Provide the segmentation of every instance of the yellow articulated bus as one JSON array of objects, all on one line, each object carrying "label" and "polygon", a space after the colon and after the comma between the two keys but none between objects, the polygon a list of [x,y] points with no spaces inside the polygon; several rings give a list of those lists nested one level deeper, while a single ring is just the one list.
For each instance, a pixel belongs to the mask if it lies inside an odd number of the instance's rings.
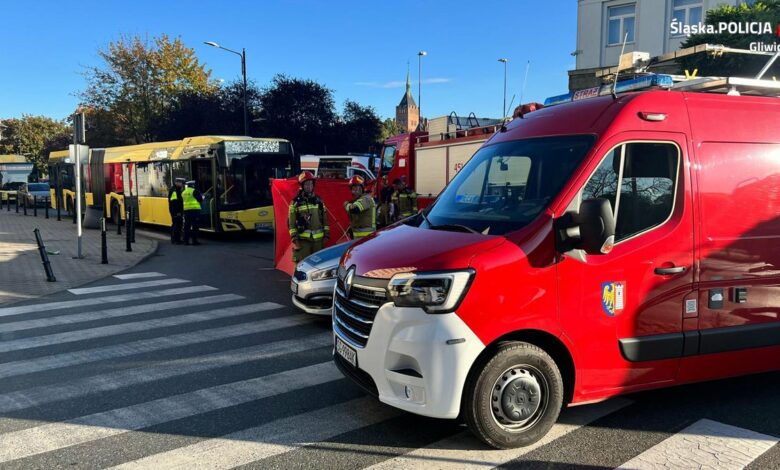
[{"label": "yellow articulated bus", "polygon": [[195,186],[203,195],[201,214],[201,229],[216,232],[245,231],[272,231],[274,226],[273,209],[270,179],[291,177],[299,167],[290,142],[283,139],[257,138],[234,136],[203,136],[187,138],[182,140],[91,150],[89,160],[88,190],[96,203],[104,201],[107,216],[118,222],[124,220],[127,209],[133,207],[138,222],[166,226],[172,225],[167,202],[175,177],[195,181]]}]

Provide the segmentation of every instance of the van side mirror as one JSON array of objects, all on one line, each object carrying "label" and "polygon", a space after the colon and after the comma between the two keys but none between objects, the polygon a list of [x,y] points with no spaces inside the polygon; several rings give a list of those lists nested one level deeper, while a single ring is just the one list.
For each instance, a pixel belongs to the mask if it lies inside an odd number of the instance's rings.
[{"label": "van side mirror", "polygon": [[610,253],[614,244],[615,223],[610,202],[604,198],[595,198],[582,201],[578,213],[569,212],[556,221],[556,231],[559,250],[563,252],[573,249],[581,249],[588,254],[597,255]]}]

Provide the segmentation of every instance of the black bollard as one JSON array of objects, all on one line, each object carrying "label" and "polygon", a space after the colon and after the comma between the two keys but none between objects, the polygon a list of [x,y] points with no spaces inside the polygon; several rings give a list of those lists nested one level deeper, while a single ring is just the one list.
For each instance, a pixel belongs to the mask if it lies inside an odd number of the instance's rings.
[{"label": "black bollard", "polygon": [[116,216],[117,222],[117,235],[121,235],[122,233],[122,224],[121,213],[117,207],[117,218]]},{"label": "black bollard", "polygon": [[44,244],[38,228],[35,228],[34,232],[38,246],[39,251],[42,261],[48,282],[56,282],[56,279],[52,270],[50,262],[48,258]]},{"label": "black bollard", "polygon": [[61,221],[61,199],[59,195],[55,195],[56,204],[57,214],[57,220],[60,221]]},{"label": "black bollard", "polygon": [[108,264],[107,248],[106,225],[106,219],[104,216],[101,220],[101,264]]},{"label": "black bollard", "polygon": [[19,200],[18,202],[19,197],[18,192],[17,193],[14,200],[15,200],[15,209],[16,213],[19,213]]},{"label": "black bollard", "polygon": [[[25,195],[23,203],[23,213],[26,217],[28,215],[27,212],[27,198]],[[17,197],[18,199],[18,194]]]},{"label": "black bollard", "polygon": [[130,230],[131,232],[130,219],[130,211],[129,208],[126,212],[126,220],[125,218],[126,225],[125,229],[126,245],[126,252],[132,252],[131,241],[131,235]]},{"label": "black bollard", "polygon": [[130,216],[131,222],[131,242],[135,244],[135,234],[136,222],[135,218],[136,214],[135,215],[135,210],[132,206],[131,209],[131,213],[130,211],[131,217]]},{"label": "black bollard", "polygon": [[50,201],[51,203],[50,198],[46,198],[45,213],[45,218],[48,219],[49,219],[49,213]]},{"label": "black bollard", "polygon": [[33,207],[34,217],[37,217],[37,197],[35,196],[33,196]]}]

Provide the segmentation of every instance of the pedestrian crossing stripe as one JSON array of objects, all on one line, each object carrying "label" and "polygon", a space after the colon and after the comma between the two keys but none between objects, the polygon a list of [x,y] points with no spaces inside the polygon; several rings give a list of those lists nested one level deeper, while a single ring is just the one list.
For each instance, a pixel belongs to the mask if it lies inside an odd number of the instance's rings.
[{"label": "pedestrian crossing stripe", "polygon": [[159,279],[155,280],[121,284],[117,285],[108,285],[84,288],[69,289],[68,292],[75,295],[80,295],[127,290],[140,289],[159,286],[186,283],[190,281],[176,278],[172,278],[170,279]]},{"label": "pedestrian crossing stripe", "polygon": [[139,279],[146,278],[163,277],[167,276],[165,274],[157,272],[146,272],[142,273],[135,273],[121,274],[113,275],[113,277],[122,280]]}]

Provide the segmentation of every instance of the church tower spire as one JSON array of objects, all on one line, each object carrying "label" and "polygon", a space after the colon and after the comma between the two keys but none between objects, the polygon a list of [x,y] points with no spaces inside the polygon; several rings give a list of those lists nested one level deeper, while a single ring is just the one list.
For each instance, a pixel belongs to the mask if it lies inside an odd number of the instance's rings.
[{"label": "church tower spire", "polygon": [[399,128],[404,132],[409,133],[417,130],[420,117],[419,112],[419,108],[412,95],[411,88],[409,65],[409,61],[407,63],[406,89],[402,99],[396,109],[396,122]]}]

